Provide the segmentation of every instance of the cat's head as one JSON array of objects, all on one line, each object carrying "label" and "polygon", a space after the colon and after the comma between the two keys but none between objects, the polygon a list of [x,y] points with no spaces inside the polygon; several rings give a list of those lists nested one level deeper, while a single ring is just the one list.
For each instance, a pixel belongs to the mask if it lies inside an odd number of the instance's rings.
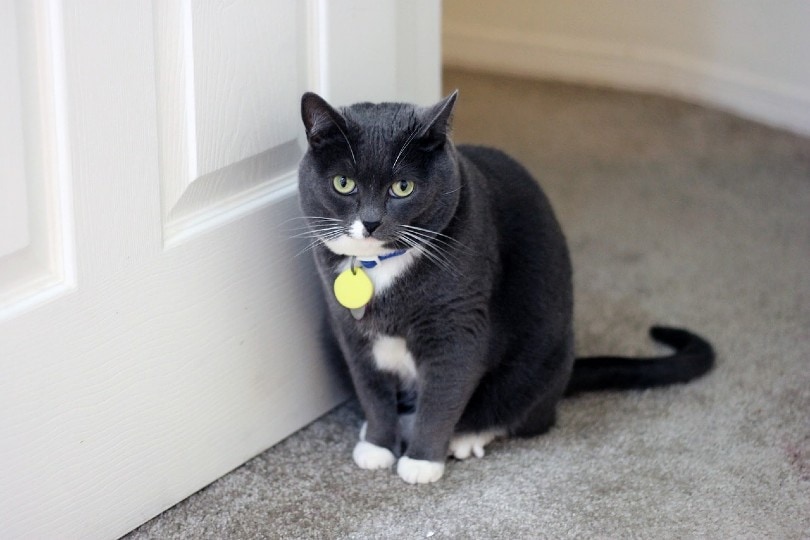
[{"label": "cat's head", "polygon": [[357,104],[337,110],[316,94],[306,93],[302,98],[302,115],[309,147],[299,166],[299,189],[302,208],[313,231],[330,250],[340,255],[372,257],[421,245],[445,228],[452,218],[459,200],[460,183],[454,148],[448,137],[450,121],[457,93],[455,92],[432,107],[421,107],[403,103]]}]

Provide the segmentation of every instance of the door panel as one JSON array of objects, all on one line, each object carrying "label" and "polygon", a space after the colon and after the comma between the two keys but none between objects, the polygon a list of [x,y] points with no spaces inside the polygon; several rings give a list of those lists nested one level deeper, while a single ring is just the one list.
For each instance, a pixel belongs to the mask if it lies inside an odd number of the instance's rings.
[{"label": "door panel", "polygon": [[239,215],[241,210],[251,211],[256,202],[274,197],[280,185],[289,186],[303,152],[303,140],[297,108],[290,107],[309,86],[306,62],[307,52],[307,3],[282,0],[271,2],[240,1],[226,3],[184,0],[172,2],[154,1],[158,113],[163,217],[167,246]]},{"label": "door panel", "polygon": [[38,306],[73,289],[75,277],[74,236],[71,208],[71,181],[65,129],[65,94],[61,42],[58,26],[54,24],[53,11],[43,5],[9,0],[0,0],[0,105],[3,113],[0,117],[0,149],[2,160],[0,211],[0,322]]},{"label": "door panel", "polygon": [[[293,2],[289,0],[188,0],[120,1],[0,0],[0,151],[3,157],[0,260],[0,537],[107,538],[123,534],[318,417],[348,395],[332,366],[321,358],[316,336],[323,306],[317,275],[308,256],[296,256],[303,246],[290,239],[298,213],[294,173],[304,146],[298,115],[300,92],[312,88],[336,102],[403,98],[427,103],[438,98],[438,3],[356,0]],[[357,26],[393,29],[391,34],[350,32],[353,55],[340,48],[341,19]],[[399,21],[403,14],[434,33],[409,32]],[[403,67],[419,72],[403,78]],[[385,61],[396,67],[376,70]]]}]

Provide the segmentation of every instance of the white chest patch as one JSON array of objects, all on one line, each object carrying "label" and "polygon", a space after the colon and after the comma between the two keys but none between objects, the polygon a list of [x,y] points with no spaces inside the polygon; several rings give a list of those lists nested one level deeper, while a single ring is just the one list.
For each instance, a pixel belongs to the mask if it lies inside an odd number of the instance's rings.
[{"label": "white chest patch", "polygon": [[403,381],[410,382],[415,381],[417,377],[417,372],[413,357],[407,348],[404,338],[380,335],[373,344],[372,349],[372,353],[376,364],[379,369],[397,374]]},{"label": "white chest patch", "polygon": [[402,255],[385,260],[382,264],[378,264],[376,267],[365,270],[374,284],[375,294],[383,291],[389,287],[398,277],[402,275],[418,256],[419,252],[414,253],[414,250],[410,250]]}]

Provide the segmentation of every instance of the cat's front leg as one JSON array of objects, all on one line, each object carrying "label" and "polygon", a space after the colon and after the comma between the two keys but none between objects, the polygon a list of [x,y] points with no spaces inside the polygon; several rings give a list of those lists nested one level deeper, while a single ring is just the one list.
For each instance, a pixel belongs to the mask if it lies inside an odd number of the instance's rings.
[{"label": "cat's front leg", "polygon": [[396,461],[396,456],[389,449],[375,445],[366,441],[361,440],[356,444],[352,454],[353,460],[358,467],[368,470],[387,469],[391,467]]},{"label": "cat's front leg", "polygon": [[391,467],[396,461],[396,454],[399,449],[398,423],[396,393],[397,383],[395,377],[372,368],[370,360],[362,356],[349,363],[354,386],[366,419],[359,438],[352,455],[356,464],[362,469],[381,469]]},{"label": "cat's front leg", "polygon": [[420,387],[412,438],[404,455],[397,464],[397,473],[405,481],[412,484],[434,482],[440,479],[444,472],[446,457],[455,426],[480,379],[482,362],[478,361],[479,352],[460,345],[449,349],[445,357],[424,361],[420,367]]}]

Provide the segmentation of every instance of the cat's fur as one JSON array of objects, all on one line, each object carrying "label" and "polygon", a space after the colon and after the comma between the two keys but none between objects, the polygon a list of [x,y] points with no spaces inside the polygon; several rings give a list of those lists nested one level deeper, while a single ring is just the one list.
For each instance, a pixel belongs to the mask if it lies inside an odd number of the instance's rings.
[{"label": "cat's fur", "polygon": [[[644,387],[686,381],[710,370],[714,356],[708,343],[687,331],[655,327],[653,337],[678,349],[671,357],[648,359],[603,358],[578,360],[575,368],[572,321],[573,299],[571,263],[565,239],[547,198],[526,170],[504,153],[486,147],[454,146],[448,135],[456,92],[428,109],[400,103],[360,104],[336,110],[314,93],[302,97],[302,115],[310,147],[298,169],[301,204],[315,241],[313,249],[327,298],[331,328],[348,365],[366,420],[353,457],[361,468],[386,468],[398,460],[397,472],[410,483],[435,482],[442,474],[447,453],[461,459],[483,453],[484,444],[501,435],[529,436],[545,432],[554,424],[556,404],[565,393],[591,389]],[[375,284],[375,295],[358,319],[336,301],[331,288],[337,275],[351,266],[353,256],[366,258],[408,250],[366,271]],[[331,182],[336,175],[354,179],[357,188],[350,194],[339,194]],[[399,199],[389,191],[393,183],[413,180],[414,193]]]}]

